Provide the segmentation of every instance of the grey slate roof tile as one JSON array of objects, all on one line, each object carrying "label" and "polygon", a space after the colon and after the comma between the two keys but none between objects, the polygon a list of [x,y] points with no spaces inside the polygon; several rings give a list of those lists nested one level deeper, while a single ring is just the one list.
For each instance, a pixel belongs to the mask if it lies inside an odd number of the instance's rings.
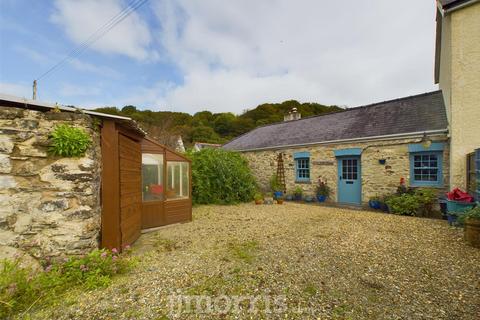
[{"label": "grey slate roof tile", "polygon": [[447,129],[447,120],[445,107],[441,90],[414,96],[387,101],[365,106],[348,109],[344,111],[306,118],[287,122],[283,122],[259,127],[225,144],[222,148],[230,150],[246,150],[278,147],[299,144],[304,144],[347,139],[373,137],[387,135]]}]

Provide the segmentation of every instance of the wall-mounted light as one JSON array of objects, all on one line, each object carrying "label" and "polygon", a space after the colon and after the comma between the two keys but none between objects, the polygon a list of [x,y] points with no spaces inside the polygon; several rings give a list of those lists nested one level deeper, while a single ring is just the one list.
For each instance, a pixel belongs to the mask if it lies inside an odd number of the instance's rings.
[{"label": "wall-mounted light", "polygon": [[431,139],[427,136],[426,132],[424,132],[421,142],[422,146],[426,149],[431,148],[429,147],[433,144],[432,143]]}]

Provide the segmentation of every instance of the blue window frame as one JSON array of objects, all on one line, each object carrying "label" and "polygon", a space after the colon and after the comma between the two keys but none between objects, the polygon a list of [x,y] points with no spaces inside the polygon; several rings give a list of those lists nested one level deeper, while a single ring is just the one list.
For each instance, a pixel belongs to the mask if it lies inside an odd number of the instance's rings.
[{"label": "blue window frame", "polygon": [[443,156],[442,152],[438,151],[434,152],[410,152],[410,184],[415,187],[429,186],[436,187],[441,187],[443,184],[443,172],[442,168]]},{"label": "blue window frame", "polygon": [[310,156],[309,152],[300,152],[294,154],[295,163],[296,181],[297,182],[309,182],[310,180]]}]

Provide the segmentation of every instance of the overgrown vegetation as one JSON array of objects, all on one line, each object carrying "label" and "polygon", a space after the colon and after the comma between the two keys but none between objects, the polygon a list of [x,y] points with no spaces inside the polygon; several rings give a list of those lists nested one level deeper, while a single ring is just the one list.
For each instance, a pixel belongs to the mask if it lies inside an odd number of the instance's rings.
[{"label": "overgrown vegetation", "polygon": [[232,113],[212,113],[209,111],[196,112],[193,116],[187,113],[163,111],[139,110],[134,106],[126,106],[121,109],[114,107],[109,107],[96,109],[96,111],[111,114],[128,116],[139,122],[142,127],[154,138],[164,144],[174,147],[177,135],[181,135],[184,141],[187,146],[195,142],[224,143],[234,138],[259,126],[283,121],[283,116],[289,112],[294,107],[305,117],[344,110],[336,106],[327,106],[316,103],[300,103],[294,100],[290,100],[280,103],[268,103],[260,105],[237,116]]},{"label": "overgrown vegetation", "polygon": [[192,163],[192,188],[193,202],[196,204],[232,204],[242,202],[247,202],[252,200],[256,190],[256,183],[245,158],[240,153],[219,149],[203,149],[202,151],[189,153]]},{"label": "overgrown vegetation", "polygon": [[63,124],[61,125],[57,125],[51,134],[50,138],[52,142],[49,148],[49,152],[53,155],[65,157],[80,157],[84,155],[91,143],[91,140],[87,133],[82,129],[73,127],[68,125]]},{"label": "overgrown vegetation", "polygon": [[75,287],[89,290],[109,285],[113,276],[127,272],[133,264],[133,260],[125,255],[121,255],[114,249],[113,251],[101,250],[95,250],[83,257],[72,257],[60,262],[51,263],[46,262],[45,269],[40,272],[27,268],[21,268],[19,260],[0,262],[0,318],[4,319],[16,314],[27,312],[36,306],[47,304],[58,298],[63,293]]}]

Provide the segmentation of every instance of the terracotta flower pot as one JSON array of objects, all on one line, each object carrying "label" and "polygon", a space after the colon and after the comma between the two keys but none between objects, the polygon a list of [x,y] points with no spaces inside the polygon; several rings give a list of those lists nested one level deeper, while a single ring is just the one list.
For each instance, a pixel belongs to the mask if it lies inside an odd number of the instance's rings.
[{"label": "terracotta flower pot", "polygon": [[277,199],[276,201],[278,202],[276,203],[280,205],[283,204],[284,200],[282,199]]},{"label": "terracotta flower pot", "polygon": [[255,204],[258,205],[262,204],[263,202],[263,200],[255,200]]},{"label": "terracotta flower pot", "polygon": [[480,219],[473,219],[469,218],[465,220],[465,227],[464,232],[465,240],[475,247],[480,248]]}]

